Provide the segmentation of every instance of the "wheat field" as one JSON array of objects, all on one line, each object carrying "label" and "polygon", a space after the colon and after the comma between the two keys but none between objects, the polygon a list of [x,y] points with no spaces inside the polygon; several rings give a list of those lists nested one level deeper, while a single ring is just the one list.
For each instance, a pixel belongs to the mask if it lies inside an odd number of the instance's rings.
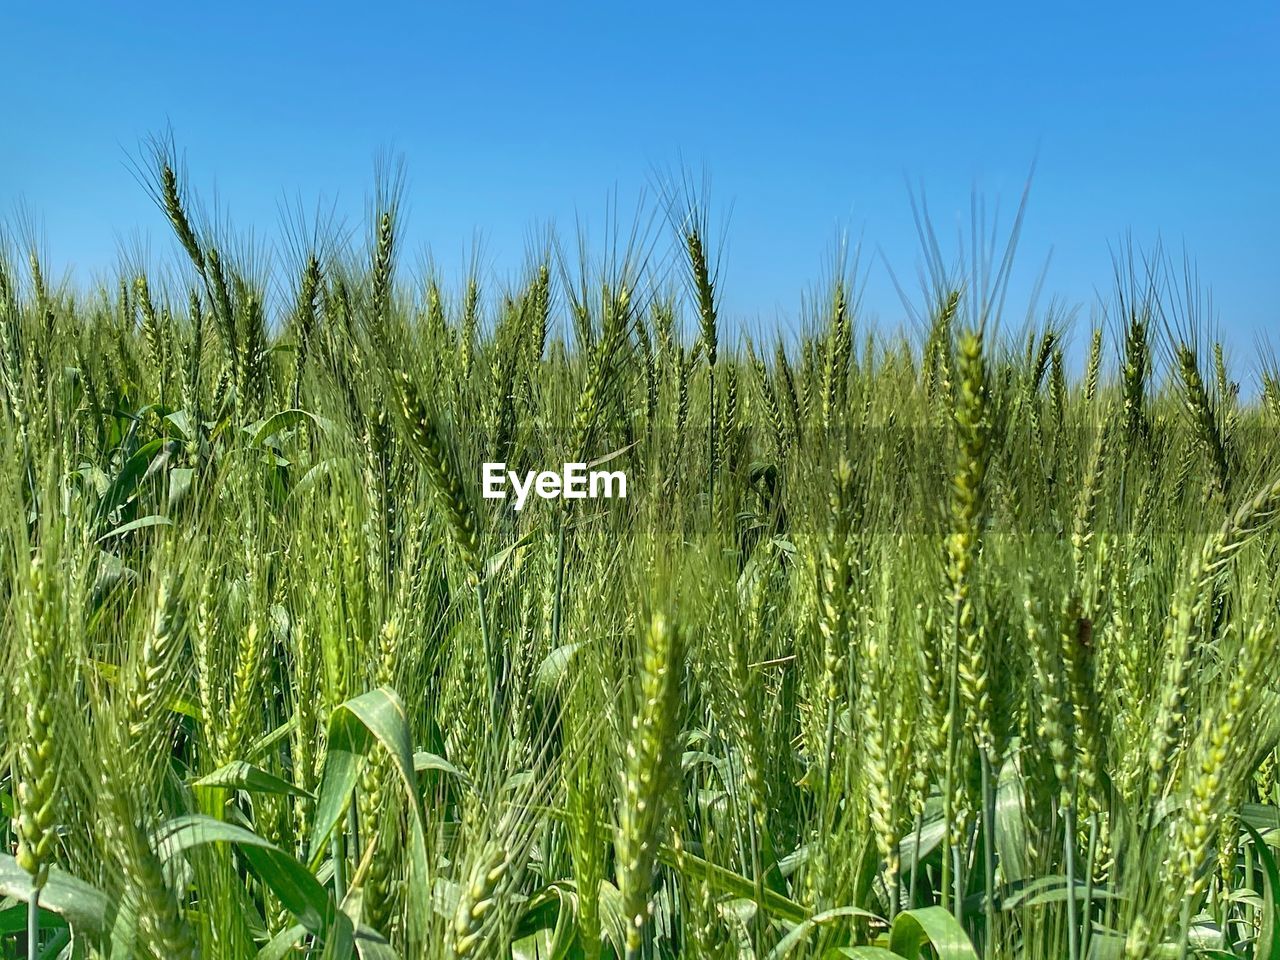
[{"label": "wheat field", "polygon": [[[931,271],[898,333],[859,316],[856,272],[836,270],[806,303],[801,328],[749,336],[720,316],[722,243],[697,193],[671,191],[648,227],[600,252],[549,239],[512,283],[441,276],[399,248],[396,190],[379,190],[365,231],[300,230],[271,258],[200,209],[171,153],[158,152],[146,183],[172,228],[169,267],[128,269],[95,287],[52,282],[21,235],[7,236],[0,259],[0,600],[5,678],[0,690],[0,788],[6,852],[0,856],[0,957],[59,958],[761,958],[1280,958],[1277,775],[1280,691],[1280,381],[1269,363],[1231,368],[1195,284],[1160,256],[1122,256],[1092,319],[1006,307],[1007,258],[995,247],[951,270],[925,237]],[[513,502],[481,497],[482,462],[522,471],[597,461],[627,472],[626,498]]]}]

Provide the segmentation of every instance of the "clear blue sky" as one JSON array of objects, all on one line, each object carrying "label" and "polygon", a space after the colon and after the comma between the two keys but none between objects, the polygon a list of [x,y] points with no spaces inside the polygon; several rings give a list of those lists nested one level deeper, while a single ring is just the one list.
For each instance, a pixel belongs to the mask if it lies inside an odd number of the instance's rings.
[{"label": "clear blue sky", "polygon": [[1038,161],[1014,294],[1024,293],[1052,250],[1046,291],[1087,307],[1111,281],[1110,248],[1129,231],[1136,242],[1186,250],[1195,258],[1236,358],[1248,362],[1256,335],[1280,316],[1280,10],[1273,1],[1226,4],[866,4],[586,3],[254,4],[230,1],[118,12],[98,3],[13,4],[3,14],[4,143],[0,151],[0,215],[26,204],[42,226],[53,262],[83,280],[114,266],[120,247],[146,236],[157,256],[175,250],[164,224],[125,162],[144,136],[171,126],[195,187],[206,199],[215,191],[235,222],[267,239],[277,234],[281,198],[327,199],[355,219],[362,213],[379,149],[403,153],[409,174],[407,241],[449,267],[463,263],[478,230],[488,267],[504,276],[520,262],[531,227],[551,221],[567,232],[581,216],[600,234],[611,191],[628,211],[655,169],[684,163],[711,171],[713,208],[731,212],[724,275],[725,311],[755,326],[794,320],[800,292],[823,273],[839,230],[864,241],[866,311],[893,326],[904,316],[878,252],[913,284],[919,257],[906,183],[923,184],[944,243],[966,218],[974,189],[1011,213],[1033,160]]}]

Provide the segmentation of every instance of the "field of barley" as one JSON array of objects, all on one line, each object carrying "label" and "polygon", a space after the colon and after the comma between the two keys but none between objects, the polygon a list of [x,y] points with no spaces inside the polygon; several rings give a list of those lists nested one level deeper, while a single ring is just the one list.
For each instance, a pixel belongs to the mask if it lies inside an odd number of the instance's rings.
[{"label": "field of barley", "polygon": [[[299,229],[270,257],[201,210],[169,155],[158,156],[148,184],[171,229],[166,268],[130,268],[96,287],[52,281],[20,234],[0,247],[0,825],[0,957],[652,960],[659,958],[1032,958],[1280,958],[1280,655],[1280,379],[1267,361],[1230,365],[1195,282],[1161,256],[1121,255],[1092,315],[1008,307],[1004,245],[950,266],[923,230],[926,279],[900,332],[859,317],[857,272],[835,270],[805,303],[801,327],[748,336],[720,315],[722,241],[700,197],[674,190],[649,228],[600,251],[549,240],[511,284],[421,270],[400,244],[395,191],[382,190],[363,230]],[[481,464],[500,461],[519,473],[599,460],[628,475],[627,498],[512,502],[481,497]]]}]

